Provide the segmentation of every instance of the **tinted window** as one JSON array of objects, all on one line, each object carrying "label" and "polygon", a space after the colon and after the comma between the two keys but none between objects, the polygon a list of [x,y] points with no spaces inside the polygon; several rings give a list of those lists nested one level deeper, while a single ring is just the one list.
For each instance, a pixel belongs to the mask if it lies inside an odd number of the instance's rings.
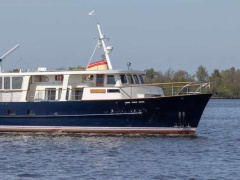
[{"label": "tinted window", "polygon": [[115,80],[114,75],[107,75],[107,84],[115,84],[116,83]]},{"label": "tinted window", "polygon": [[129,74],[127,75],[128,81],[129,84],[134,84],[132,76]]},{"label": "tinted window", "polygon": [[22,85],[23,78],[21,77],[12,77],[12,89],[21,89]]},{"label": "tinted window", "polygon": [[144,80],[142,75],[139,75],[140,80],[142,84],[144,84]]},{"label": "tinted window", "polygon": [[0,77],[0,89],[2,89],[2,77]]},{"label": "tinted window", "polygon": [[138,84],[140,84],[139,80],[137,76],[138,75],[133,75],[135,83]]},{"label": "tinted window", "polygon": [[107,92],[110,93],[120,93],[120,90],[118,89],[108,89]]},{"label": "tinted window", "polygon": [[127,82],[126,76],[123,74],[121,75],[120,76],[120,77],[122,84],[126,84]]}]

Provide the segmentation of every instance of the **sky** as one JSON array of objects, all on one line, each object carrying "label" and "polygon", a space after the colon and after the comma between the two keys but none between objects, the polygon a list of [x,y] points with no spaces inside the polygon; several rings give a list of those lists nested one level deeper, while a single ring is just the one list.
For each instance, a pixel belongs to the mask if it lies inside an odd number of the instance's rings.
[{"label": "sky", "polygon": [[[3,61],[3,69],[8,70],[17,68],[26,69],[36,69],[39,67],[46,67],[50,69],[65,68],[76,66],[81,66],[86,67],[97,41],[94,37],[98,37],[98,33],[95,18],[87,14],[91,11],[95,10],[97,21],[101,23],[102,33],[111,39],[105,43],[115,48],[110,55],[110,58],[114,69],[126,69],[128,61],[132,63],[131,69],[144,70],[148,68],[153,68],[158,71],[165,71],[169,68],[176,70],[182,69],[194,74],[199,66],[203,65],[210,74],[216,69],[223,70],[233,67],[240,68],[240,25],[239,21],[240,13],[239,9],[240,5],[240,0],[120,0],[28,0],[0,0],[0,56],[19,43],[20,47],[13,54]],[[100,51],[93,57],[93,61],[101,60]]]}]

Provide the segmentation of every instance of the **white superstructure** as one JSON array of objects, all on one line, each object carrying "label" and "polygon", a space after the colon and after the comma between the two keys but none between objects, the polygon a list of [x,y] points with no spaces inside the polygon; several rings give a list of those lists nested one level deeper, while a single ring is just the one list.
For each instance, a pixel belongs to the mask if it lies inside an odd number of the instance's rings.
[{"label": "white superstructure", "polygon": [[106,70],[104,71],[68,71],[60,72],[62,71],[50,72],[37,72],[15,73],[1,73],[0,80],[0,102],[13,102],[36,101],[65,101],[72,100],[70,101],[79,100],[118,99],[139,98],[161,96],[163,96],[163,92],[161,88],[152,86],[145,86],[142,76],[145,72],[129,70]]}]

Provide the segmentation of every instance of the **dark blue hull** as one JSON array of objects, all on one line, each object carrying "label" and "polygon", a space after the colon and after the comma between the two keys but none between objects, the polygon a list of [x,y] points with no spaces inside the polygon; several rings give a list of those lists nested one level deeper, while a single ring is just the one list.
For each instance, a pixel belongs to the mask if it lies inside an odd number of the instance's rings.
[{"label": "dark blue hull", "polygon": [[211,96],[211,94],[198,94],[196,95],[188,95],[164,97],[139,99],[109,100],[77,101],[69,101],[61,102],[57,101],[39,102],[2,102],[0,105],[0,126],[15,126],[13,127],[22,126],[42,126],[46,127],[50,126],[63,127],[119,127],[123,128],[132,127],[143,127],[148,128],[152,127],[159,128],[188,127],[195,128],[197,127],[205,107]]}]

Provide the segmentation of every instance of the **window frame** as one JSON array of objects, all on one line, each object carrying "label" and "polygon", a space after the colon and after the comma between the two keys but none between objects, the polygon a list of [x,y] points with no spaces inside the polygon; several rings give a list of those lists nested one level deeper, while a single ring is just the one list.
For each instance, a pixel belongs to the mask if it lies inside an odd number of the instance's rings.
[{"label": "window frame", "polygon": [[145,74],[140,74],[139,77],[141,84],[145,84],[143,76]]},{"label": "window frame", "polygon": [[[17,90],[15,89],[22,89],[23,79],[23,77],[21,76],[13,76],[11,77],[12,81],[11,79],[11,86],[12,84],[11,89]],[[19,87],[21,88],[15,88],[14,85],[14,78],[21,78],[20,85]]]},{"label": "window frame", "polygon": [[[128,84],[128,83],[127,79],[126,74],[121,74],[119,75],[121,83],[124,84]],[[124,78],[125,82],[122,81],[122,76],[124,76]]]},{"label": "window frame", "polygon": [[[45,100],[51,101],[55,101],[56,99],[56,95],[57,93],[56,88],[45,88]],[[52,92],[54,92],[54,96],[53,97]],[[50,95],[49,97],[49,93],[50,91]],[[51,98],[54,97],[53,99]]]},{"label": "window frame", "polygon": [[[134,82],[132,74],[126,74],[127,78],[127,80],[128,84],[134,84]],[[128,78],[129,76],[132,82],[131,83],[129,82],[129,78]]]},{"label": "window frame", "polygon": [[[139,79],[137,74],[134,74],[133,77],[135,84],[141,84],[140,80]],[[136,82],[136,80],[137,79],[138,82]],[[134,78],[136,77],[136,79]]]},{"label": "window frame", "polygon": [[[115,76],[113,75],[107,75],[107,77],[106,84],[109,85],[115,85],[116,83]],[[113,76],[114,83],[109,83],[109,76]]]}]

